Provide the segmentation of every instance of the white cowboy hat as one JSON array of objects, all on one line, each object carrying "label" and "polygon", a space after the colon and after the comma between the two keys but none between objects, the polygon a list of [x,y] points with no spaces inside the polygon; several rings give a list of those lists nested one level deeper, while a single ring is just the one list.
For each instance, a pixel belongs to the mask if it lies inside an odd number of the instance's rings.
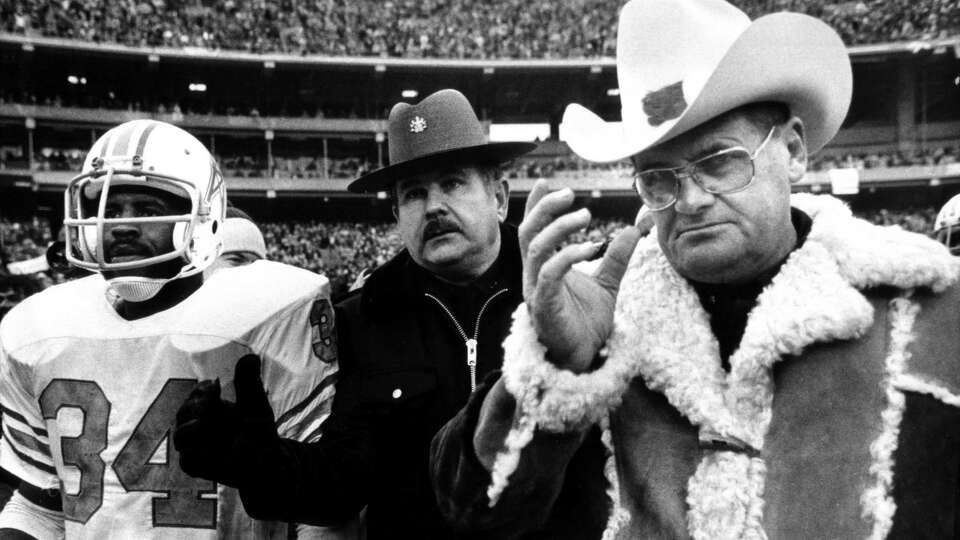
[{"label": "white cowboy hat", "polygon": [[568,106],[564,115],[568,145],[580,156],[590,161],[605,162],[623,159],[683,133],[723,113],[750,102],[775,101],[786,103],[804,123],[808,151],[817,151],[837,133],[849,107],[852,90],[852,74],[848,51],[837,33],[821,20],[802,14],[782,12],[763,16],[752,22],[744,12],[722,0],[630,0],[620,12],[617,48],[617,62],[622,122],[607,122],[577,103]]}]

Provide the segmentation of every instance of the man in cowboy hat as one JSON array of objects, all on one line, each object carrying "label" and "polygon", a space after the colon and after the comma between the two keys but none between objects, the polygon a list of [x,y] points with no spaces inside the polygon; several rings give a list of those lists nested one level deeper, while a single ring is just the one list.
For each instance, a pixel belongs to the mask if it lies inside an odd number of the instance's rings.
[{"label": "man in cowboy hat", "polygon": [[[241,453],[251,467],[267,468],[274,482],[240,490],[250,516],[328,525],[350,518],[366,506],[367,538],[449,539],[451,533],[442,520],[433,495],[428,474],[429,442],[437,430],[463,406],[477,382],[501,365],[500,345],[508,330],[509,316],[521,300],[520,261],[516,230],[504,225],[510,189],[498,170],[503,163],[535,148],[531,143],[490,143],[467,98],[455,90],[440,90],[414,105],[398,103],[389,114],[389,166],[356,179],[348,188],[355,192],[389,192],[405,250],[368,276],[362,288],[351,293],[335,307],[336,339],[340,372],[332,414],[318,442],[309,445],[237,429],[225,442],[223,452]],[[202,477],[218,480],[219,470],[192,470]],[[218,400],[208,407],[212,412],[221,404]]]},{"label": "man in cowboy hat", "polygon": [[[656,226],[647,239],[628,229],[610,245],[611,262],[593,279],[570,268],[591,253],[588,245],[556,249],[563,238],[589,222],[588,212],[570,212],[572,193],[535,186],[519,233],[524,266],[524,300],[506,342],[502,378],[477,391],[466,408],[437,435],[431,452],[438,498],[455,528],[480,537],[525,537],[550,522],[551,501],[578,496],[564,483],[591,425],[601,426],[610,452],[604,470],[611,496],[601,504],[584,502],[584,516],[599,512],[608,520],[604,538],[760,539],[765,538],[956,538],[960,532],[960,292],[957,285],[960,262],[932,239],[855,219],[843,203],[828,196],[790,195],[791,183],[804,177],[807,155],[823,146],[840,127],[851,96],[851,71],[846,49],[834,31],[817,19],[793,13],[770,14],[752,22],[740,10],[721,0],[632,0],[621,10],[617,55],[623,123],[607,124],[578,105],[567,109],[571,148],[590,160],[632,159],[636,169],[636,187]],[[574,531],[556,538],[597,538]]]}]

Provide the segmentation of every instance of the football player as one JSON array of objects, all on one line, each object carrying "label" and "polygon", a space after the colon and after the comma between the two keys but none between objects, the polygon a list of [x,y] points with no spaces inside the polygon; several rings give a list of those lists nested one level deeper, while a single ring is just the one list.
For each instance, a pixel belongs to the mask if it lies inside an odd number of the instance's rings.
[{"label": "football player", "polygon": [[262,233],[250,216],[241,210],[233,206],[227,206],[224,222],[221,231],[223,248],[217,259],[203,271],[206,279],[219,269],[246,265],[258,260],[266,259],[266,244]]},{"label": "football player", "polygon": [[314,440],[329,410],[337,368],[328,280],[320,275],[264,260],[214,275],[204,284],[201,272],[219,255],[226,194],[222,177],[211,155],[197,139],[175,126],[151,120],[134,120],[109,130],[92,146],[79,175],[69,183],[65,195],[68,261],[97,273],[32,295],[0,323],[0,402],[3,419],[0,465],[20,478],[20,485],[0,515],[0,532],[44,538],[167,538],[190,539],[287,536],[286,526],[246,520],[234,490],[183,474],[171,437],[176,411],[200,380],[218,380],[233,400],[235,370],[246,379],[261,379],[268,392],[259,403],[266,426],[301,440]]},{"label": "football player", "polygon": [[934,227],[934,232],[935,238],[947,247],[953,255],[960,255],[960,195],[955,195],[943,206],[935,220]]}]

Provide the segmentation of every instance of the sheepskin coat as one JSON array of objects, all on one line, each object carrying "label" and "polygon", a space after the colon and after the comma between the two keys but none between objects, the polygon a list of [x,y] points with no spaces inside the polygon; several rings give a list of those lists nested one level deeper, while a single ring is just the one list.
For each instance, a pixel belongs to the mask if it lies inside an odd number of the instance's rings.
[{"label": "sheepskin coat", "polygon": [[[564,434],[600,424],[610,451],[606,468],[610,501],[604,538],[787,539],[838,538],[960,538],[960,287],[960,260],[926,237],[857,220],[841,201],[827,196],[795,195],[791,203],[814,220],[807,241],[790,255],[750,312],[740,345],[729,358],[730,371],[724,371],[708,317],[690,283],[675,272],[654,240],[646,239],[636,248],[618,293],[613,334],[601,354],[607,356],[600,369],[578,376],[551,366],[533,331],[524,305],[516,311],[513,329],[505,344],[504,380],[522,412],[494,466],[490,498],[532,488],[510,484],[511,475],[525,483],[537,482],[518,457],[536,429]],[[484,518],[489,524],[497,512],[511,512],[495,505]]]}]

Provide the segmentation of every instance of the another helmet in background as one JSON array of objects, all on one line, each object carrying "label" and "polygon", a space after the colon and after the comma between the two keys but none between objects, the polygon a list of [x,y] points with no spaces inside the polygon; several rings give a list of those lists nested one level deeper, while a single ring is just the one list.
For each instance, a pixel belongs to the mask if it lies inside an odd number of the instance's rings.
[{"label": "another helmet in background", "polygon": [[941,209],[934,223],[934,232],[936,239],[945,245],[953,255],[960,255],[960,195],[956,195],[949,200]]}]

